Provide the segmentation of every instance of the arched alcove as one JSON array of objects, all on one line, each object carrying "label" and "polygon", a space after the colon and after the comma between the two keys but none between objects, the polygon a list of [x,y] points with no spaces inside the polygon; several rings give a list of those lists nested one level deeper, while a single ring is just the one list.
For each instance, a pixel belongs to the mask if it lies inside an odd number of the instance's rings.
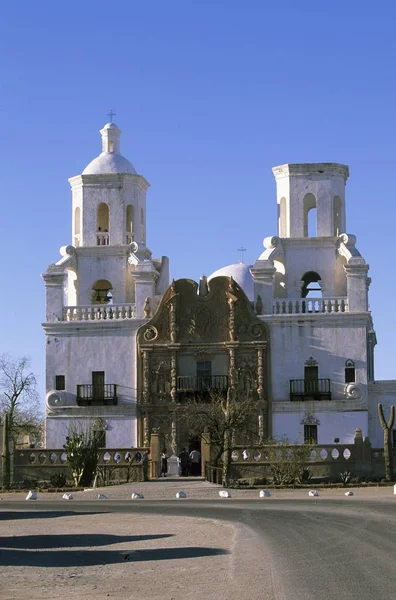
[{"label": "arched alcove", "polygon": [[341,198],[338,196],[334,196],[333,203],[333,209],[334,235],[337,236],[341,234]]},{"label": "arched alcove", "polygon": [[105,203],[99,203],[97,211],[97,245],[109,245],[109,206]]},{"label": "arched alcove", "polygon": [[301,297],[304,298],[322,298],[322,288],[320,283],[321,279],[320,275],[313,271],[309,271],[304,274],[302,278]]},{"label": "arched alcove", "polygon": [[317,212],[316,199],[314,195],[309,193],[304,196],[303,203],[304,232],[304,237],[317,237]]},{"label": "arched alcove", "polygon": [[282,197],[280,200],[278,207],[278,225],[279,237],[287,237],[287,213],[286,198]]},{"label": "arched alcove", "polygon": [[133,205],[128,205],[126,211],[126,231],[131,233],[134,232],[134,209]]},{"label": "arched alcove", "polygon": [[74,212],[74,235],[75,237],[74,242],[74,246],[76,247],[80,246],[80,242],[81,222],[81,212],[80,207],[76,207],[75,211]]},{"label": "arched alcove", "polygon": [[98,280],[93,284],[92,289],[92,304],[107,304],[112,303],[112,295],[111,290],[113,289],[111,283],[107,280]]}]

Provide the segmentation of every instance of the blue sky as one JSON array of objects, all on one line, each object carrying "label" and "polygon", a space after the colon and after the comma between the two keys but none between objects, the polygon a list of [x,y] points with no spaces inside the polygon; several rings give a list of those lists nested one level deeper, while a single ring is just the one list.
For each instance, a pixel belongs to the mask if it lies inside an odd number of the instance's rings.
[{"label": "blue sky", "polygon": [[172,276],[198,278],[238,259],[237,249],[244,243],[247,262],[252,263],[261,254],[263,237],[276,234],[276,197],[271,167],[282,163],[334,161],[349,164],[351,173],[347,188],[347,230],[358,237],[358,247],[370,266],[372,281],[370,301],[377,333],[376,378],[396,378],[393,335],[396,328],[394,261],[396,183],[395,173],[396,38],[394,34],[396,6],[392,1],[343,0],[324,1],[206,0],[153,0],[38,2],[23,1],[3,4],[0,44],[0,169],[2,230],[0,246],[3,301],[0,352],[31,356],[43,390],[44,370],[44,337],[40,325],[44,315],[44,286],[39,274],[59,258],[59,247],[71,242],[71,198],[68,178],[78,174],[100,151],[100,130],[111,107],[117,114],[114,119],[123,131],[122,152],[151,183],[148,199],[147,224],[148,243],[155,255],[169,255]]}]

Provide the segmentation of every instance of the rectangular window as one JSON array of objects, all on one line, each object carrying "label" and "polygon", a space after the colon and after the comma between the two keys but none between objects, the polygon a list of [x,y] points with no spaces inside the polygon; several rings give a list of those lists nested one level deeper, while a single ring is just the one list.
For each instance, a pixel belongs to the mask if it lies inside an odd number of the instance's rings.
[{"label": "rectangular window", "polygon": [[304,425],[304,443],[307,444],[315,444],[315,446],[318,442],[317,429],[317,425]]},{"label": "rectangular window", "polygon": [[55,389],[59,391],[64,390],[65,390],[65,376],[63,375],[56,375],[55,378]]}]

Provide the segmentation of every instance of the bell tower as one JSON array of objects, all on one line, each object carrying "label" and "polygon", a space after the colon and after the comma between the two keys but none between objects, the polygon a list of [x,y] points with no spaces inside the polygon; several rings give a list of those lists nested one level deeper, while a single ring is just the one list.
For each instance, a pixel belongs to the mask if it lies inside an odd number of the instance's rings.
[{"label": "bell tower", "polygon": [[[337,236],[346,231],[345,201],[345,184],[349,175],[348,166],[336,163],[315,163],[311,164],[286,164],[272,168],[276,180],[277,190],[278,216],[278,234],[280,238],[327,237]],[[309,212],[314,210],[316,218],[315,236],[308,230]]]}]

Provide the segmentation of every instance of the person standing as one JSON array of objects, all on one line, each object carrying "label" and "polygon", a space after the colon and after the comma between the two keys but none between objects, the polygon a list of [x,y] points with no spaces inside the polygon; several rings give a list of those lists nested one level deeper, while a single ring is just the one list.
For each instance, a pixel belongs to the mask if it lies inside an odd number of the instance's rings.
[{"label": "person standing", "polygon": [[149,457],[150,451],[149,449],[144,452],[142,457],[143,473],[143,477],[144,481],[148,481],[149,479],[148,475],[149,469]]},{"label": "person standing", "polygon": [[189,459],[189,455],[185,447],[183,449],[178,458],[180,463],[181,469],[181,476],[188,476]]},{"label": "person standing", "polygon": [[161,454],[161,471],[160,476],[166,477],[166,476],[168,469],[167,463],[168,457],[166,453],[166,448],[164,448]]},{"label": "person standing", "polygon": [[199,476],[201,473],[200,465],[201,461],[201,454],[199,450],[195,449],[190,452],[191,470],[191,474],[194,476]]}]

